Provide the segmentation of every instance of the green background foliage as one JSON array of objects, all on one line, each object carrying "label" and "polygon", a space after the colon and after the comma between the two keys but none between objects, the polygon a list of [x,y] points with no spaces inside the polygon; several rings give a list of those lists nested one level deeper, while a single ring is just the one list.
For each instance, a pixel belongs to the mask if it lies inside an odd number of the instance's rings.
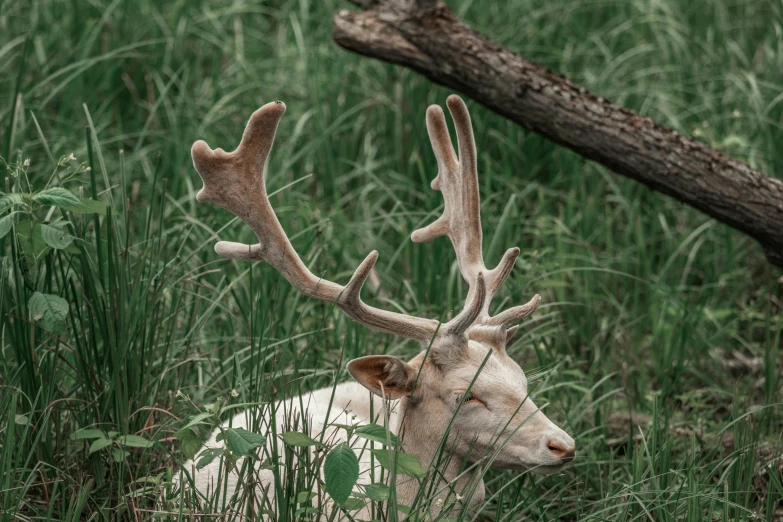
[{"label": "green background foliage", "polygon": [[[441,318],[460,308],[466,291],[447,240],[414,246],[408,234],[440,213],[441,196],[427,187],[436,170],[423,122],[428,104],[444,104],[449,91],[405,70],[347,53],[330,41],[331,14],[350,5],[337,1],[2,1],[0,7],[0,152],[5,168],[0,220],[0,447],[0,517],[4,520],[140,520],[158,514],[176,521],[197,510],[241,520],[242,507],[192,501],[172,493],[185,438],[191,447],[227,406],[257,405],[347,379],[344,361],[367,354],[414,355],[417,346],[354,326],[329,305],[303,299],[269,266],[222,260],[211,250],[216,238],[254,242],[248,227],[217,207],[195,202],[200,183],[188,151],[196,138],[231,151],[253,109],[278,98],[288,105],[269,164],[268,188],[279,219],[311,270],[343,283],[370,250],[378,249],[381,290],[365,289],[365,300],[381,307]],[[485,258],[491,267],[511,245],[523,251],[497,307],[524,302],[538,291],[544,303],[509,352],[534,379],[535,401],[578,442],[578,458],[569,469],[553,477],[494,471],[486,476],[488,496],[478,516],[483,520],[697,520],[778,519],[781,515],[781,345],[783,279],[752,241],[692,210],[528,132],[469,100],[479,152]],[[454,1],[449,3],[464,20],[519,53],[604,96],[778,177],[783,167],[783,3],[769,0]],[[309,494],[319,461],[291,447],[273,457],[290,465],[293,454],[302,456],[300,467],[284,476],[274,515],[283,521],[315,516]],[[249,429],[267,435],[260,425],[260,410],[247,412]],[[52,199],[41,191],[55,187],[71,192]]]}]

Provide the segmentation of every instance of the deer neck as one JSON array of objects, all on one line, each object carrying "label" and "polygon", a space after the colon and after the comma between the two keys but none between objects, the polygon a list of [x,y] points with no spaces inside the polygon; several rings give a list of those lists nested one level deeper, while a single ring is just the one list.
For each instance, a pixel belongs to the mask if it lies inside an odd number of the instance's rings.
[{"label": "deer neck", "polygon": [[[425,468],[429,467],[430,473],[435,475],[434,484],[428,481],[423,494],[416,505],[421,505],[423,498],[432,499],[431,509],[434,514],[439,513],[444,505],[451,505],[458,500],[451,510],[455,515],[466,505],[471,512],[484,502],[485,492],[481,466],[477,466],[469,471],[464,471],[472,465],[467,463],[461,458],[449,452],[448,448],[441,450],[440,445],[444,430],[439,428],[439,422],[433,422],[433,415],[411,404],[408,399],[402,399],[400,406],[403,413],[403,419],[398,432],[405,444],[405,451],[417,457]],[[398,498],[401,504],[411,506],[419,490],[418,481],[400,474],[397,478]]]}]

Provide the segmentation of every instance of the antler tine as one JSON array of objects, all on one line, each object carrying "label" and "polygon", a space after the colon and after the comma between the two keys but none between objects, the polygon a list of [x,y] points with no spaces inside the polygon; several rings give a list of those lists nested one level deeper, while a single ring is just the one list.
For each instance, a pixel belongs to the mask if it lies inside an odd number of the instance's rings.
[{"label": "antler tine", "polygon": [[191,149],[195,167],[205,184],[197,196],[197,200],[212,202],[234,214],[249,225],[259,239],[259,244],[253,245],[220,241],[215,248],[216,252],[228,258],[267,262],[280,272],[297,290],[312,298],[333,302],[354,320],[376,330],[426,342],[432,339],[439,326],[438,321],[420,318],[378,309],[365,304],[360,299],[360,291],[379,255],[373,250],[360,265],[346,287],[316,276],[305,266],[291,244],[275,214],[267,196],[264,179],[266,162],[272,147],[278,124],[286,109],[282,102],[274,102],[263,106],[251,116],[239,145],[235,151],[227,153],[221,149],[212,150],[204,141],[196,141]]},{"label": "antler tine", "polygon": [[501,325],[506,327],[510,327],[517,324],[523,319],[534,313],[540,305],[541,299],[540,294],[535,294],[533,298],[526,304],[513,307],[487,319],[483,324],[492,325]]},{"label": "antler tine", "polygon": [[452,95],[447,99],[447,105],[452,117],[457,134],[458,158],[454,151],[443,111],[438,105],[429,106],[426,116],[427,129],[438,164],[438,174],[430,185],[433,189],[442,192],[444,200],[444,212],[434,223],[412,232],[411,238],[415,243],[427,242],[441,236],[447,236],[453,245],[462,276],[469,285],[468,302],[472,300],[477,290],[478,275],[483,274],[486,284],[486,297],[476,321],[481,324],[506,326],[525,317],[534,311],[540,300],[538,296],[525,305],[504,312],[495,318],[489,317],[489,307],[492,299],[509,275],[520,252],[516,247],[507,250],[497,267],[491,270],[486,268],[483,258],[476,146],[468,108],[460,96]]},{"label": "antler tine", "polygon": [[476,282],[476,290],[471,297],[468,298],[462,311],[456,316],[445,326],[444,331],[457,335],[462,335],[473,325],[484,307],[486,296],[486,287],[483,274],[478,272]]}]

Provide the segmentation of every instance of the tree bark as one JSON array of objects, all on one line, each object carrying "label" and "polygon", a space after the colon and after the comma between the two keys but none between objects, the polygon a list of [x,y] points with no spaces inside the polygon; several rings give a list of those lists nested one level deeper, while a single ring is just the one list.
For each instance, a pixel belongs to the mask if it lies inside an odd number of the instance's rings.
[{"label": "tree bark", "polygon": [[503,116],[621,174],[686,203],[752,237],[760,243],[769,261],[783,268],[783,181],[764,174],[702,143],[689,138],[631,110],[616,105],[571,82],[559,74],[522,58],[463,24],[441,0],[352,0],[366,11],[339,11],[334,18],[333,38],[340,46],[357,53],[408,67],[441,84],[461,92]]}]

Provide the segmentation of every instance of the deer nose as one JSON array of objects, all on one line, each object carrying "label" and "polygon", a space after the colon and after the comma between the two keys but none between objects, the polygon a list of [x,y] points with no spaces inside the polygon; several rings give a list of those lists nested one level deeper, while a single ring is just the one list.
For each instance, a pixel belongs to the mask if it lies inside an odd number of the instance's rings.
[{"label": "deer nose", "polygon": [[575,457],[575,445],[573,444],[568,445],[558,440],[550,440],[547,444],[547,449],[555,456],[561,459],[565,463],[571,462]]}]

